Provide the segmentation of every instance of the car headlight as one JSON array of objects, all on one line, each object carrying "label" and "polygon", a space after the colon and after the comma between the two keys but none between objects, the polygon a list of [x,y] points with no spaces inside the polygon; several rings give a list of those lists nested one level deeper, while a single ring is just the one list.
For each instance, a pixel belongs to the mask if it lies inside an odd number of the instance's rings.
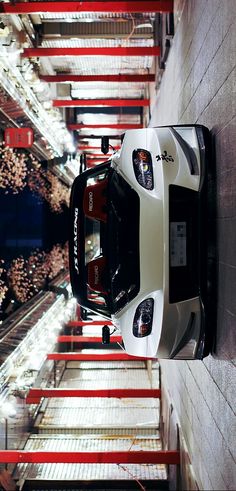
[{"label": "car headlight", "polygon": [[151,298],[149,298],[140,303],[136,310],[134,319],[133,324],[133,335],[136,337],[144,337],[150,334],[152,330],[153,312],[154,304],[154,300]]},{"label": "car headlight", "polygon": [[132,155],[133,165],[135,176],[140,185],[146,189],[151,190],[154,188],[153,172],[152,159],[151,154],[147,150],[141,149],[134,150]]}]

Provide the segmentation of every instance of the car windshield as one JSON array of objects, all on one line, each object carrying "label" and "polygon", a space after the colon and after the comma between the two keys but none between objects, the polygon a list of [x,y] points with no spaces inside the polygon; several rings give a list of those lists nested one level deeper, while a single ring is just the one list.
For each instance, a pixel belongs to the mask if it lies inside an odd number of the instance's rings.
[{"label": "car windshield", "polygon": [[[77,224],[75,228],[75,218],[73,218],[73,232],[72,240],[74,245],[71,249],[74,259],[71,274],[72,288],[81,304],[109,316],[124,307],[139,292],[139,198],[137,194],[122,177],[112,168],[103,164],[93,171],[86,172],[77,178],[79,186],[82,182],[82,196],[79,208],[75,208],[76,192],[74,187],[71,207],[78,210],[76,217]],[[77,271],[75,271],[75,264],[77,264]]]}]

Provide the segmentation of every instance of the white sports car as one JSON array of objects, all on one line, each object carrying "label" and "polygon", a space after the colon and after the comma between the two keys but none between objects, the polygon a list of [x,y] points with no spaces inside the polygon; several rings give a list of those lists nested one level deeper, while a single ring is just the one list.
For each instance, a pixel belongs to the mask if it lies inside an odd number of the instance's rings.
[{"label": "white sports car", "polygon": [[207,243],[206,234],[207,170],[209,158],[210,137],[207,128],[197,125],[194,126],[171,126],[126,131],[121,148],[111,159],[84,172],[74,180],[71,196],[70,272],[73,294],[82,306],[111,319],[116,327],[120,330],[127,353],[137,356],[182,359],[201,359],[209,353],[209,344],[206,340],[207,328]]}]

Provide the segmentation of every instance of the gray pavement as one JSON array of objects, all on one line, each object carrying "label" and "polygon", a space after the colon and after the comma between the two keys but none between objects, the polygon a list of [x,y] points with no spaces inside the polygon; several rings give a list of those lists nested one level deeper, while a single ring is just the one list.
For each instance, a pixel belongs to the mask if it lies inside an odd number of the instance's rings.
[{"label": "gray pavement", "polygon": [[236,0],[176,0],[175,9],[176,31],[161,83],[152,106],[151,126],[182,123],[198,123],[206,125],[211,131],[215,153],[217,214],[216,218],[217,236],[217,319],[215,328],[216,340],[213,353],[202,361],[162,361],[161,365],[163,382],[170,392],[187,446],[199,489],[208,490],[236,490],[236,421],[235,414],[236,374],[235,370],[236,358]]}]

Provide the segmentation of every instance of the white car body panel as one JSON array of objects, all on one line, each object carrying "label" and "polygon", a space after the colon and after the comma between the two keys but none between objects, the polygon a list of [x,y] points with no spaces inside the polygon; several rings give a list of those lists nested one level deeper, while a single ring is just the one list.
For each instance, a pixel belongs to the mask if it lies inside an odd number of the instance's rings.
[{"label": "white car body panel", "polygon": [[[174,184],[195,190],[199,190],[200,175],[190,175],[189,168],[184,152],[176,140],[171,128],[165,127],[163,128],[148,128],[144,130],[130,130],[125,135],[120,153],[114,157],[114,166],[138,193],[140,200],[140,291],[136,298],[119,313],[112,317],[113,322],[120,329],[126,350],[129,354],[147,357],[169,357],[177,340],[183,335],[190,313],[195,312],[200,316],[200,301],[198,297],[175,304],[169,304],[169,285],[168,281],[169,267],[169,184]],[[154,189],[150,191],[145,189],[137,182],[134,172],[132,160],[132,149],[140,147],[146,149],[151,153],[153,163]],[[132,327],[136,308],[146,298],[154,298],[154,308],[153,325],[151,334],[142,338],[135,337],[132,333]],[[181,136],[189,140],[199,163],[199,154],[197,137],[194,129],[190,129],[177,129]],[[174,163],[162,160],[156,161],[156,156],[165,152],[174,159]],[[161,338],[164,324],[164,340]],[[176,333],[176,325],[179,327]]]}]

